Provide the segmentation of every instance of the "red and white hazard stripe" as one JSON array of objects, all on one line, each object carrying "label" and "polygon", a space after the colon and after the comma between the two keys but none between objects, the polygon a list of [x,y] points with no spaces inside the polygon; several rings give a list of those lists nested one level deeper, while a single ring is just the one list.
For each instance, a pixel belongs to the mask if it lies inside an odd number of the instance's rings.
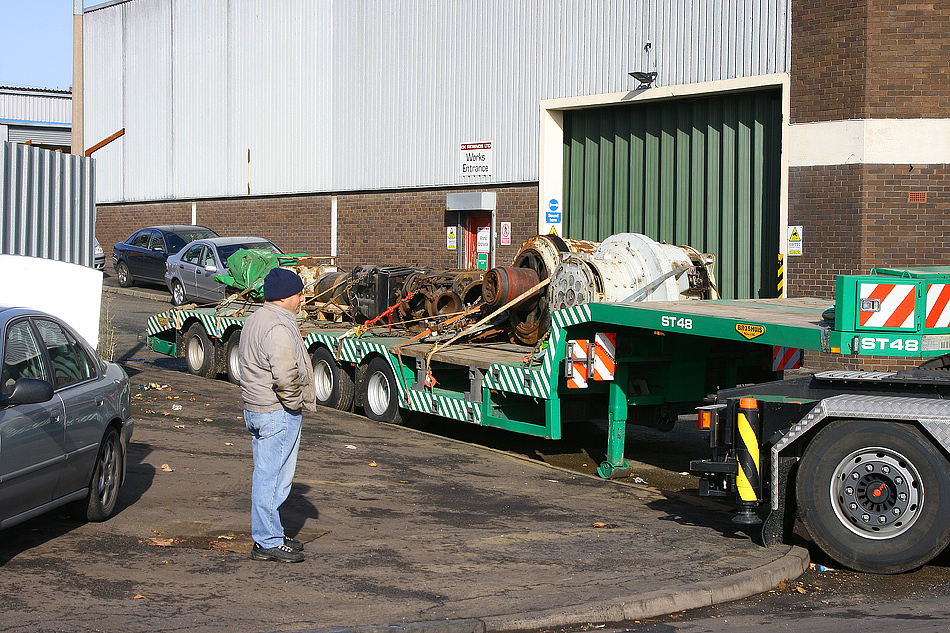
[{"label": "red and white hazard stripe", "polygon": [[781,371],[789,369],[796,369],[801,367],[802,357],[802,350],[799,348],[793,348],[777,346],[773,346],[773,354],[772,371]]},{"label": "red and white hazard stripe", "polygon": [[859,323],[861,327],[896,328],[915,328],[915,318],[916,284],[880,284],[866,283],[860,285],[860,299],[865,300],[875,300],[879,302],[880,307],[879,311],[859,310]]},{"label": "red and white hazard stripe", "polygon": [[586,388],[588,385],[588,363],[589,341],[582,339],[569,341],[571,352],[571,373],[567,380],[567,384],[568,388],[575,389]]},{"label": "red and white hazard stripe", "polygon": [[928,284],[927,289],[927,305],[926,328],[943,328],[950,327],[950,288],[950,284]]},{"label": "red and white hazard stripe", "polygon": [[595,342],[592,359],[592,366],[591,371],[593,380],[600,381],[610,381],[614,379],[616,362],[616,334],[612,333],[597,333],[595,336]]}]

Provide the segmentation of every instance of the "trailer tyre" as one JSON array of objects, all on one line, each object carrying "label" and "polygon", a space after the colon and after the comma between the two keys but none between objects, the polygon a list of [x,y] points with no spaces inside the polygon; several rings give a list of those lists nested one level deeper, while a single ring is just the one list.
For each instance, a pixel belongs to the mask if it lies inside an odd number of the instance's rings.
[{"label": "trailer tyre", "polygon": [[226,367],[228,380],[233,384],[240,385],[240,359],[239,346],[241,334],[241,330],[237,329],[229,336],[226,348]]},{"label": "trailer tyre", "polygon": [[796,487],[799,516],[816,544],[839,563],[857,571],[873,573],[898,573],[918,568],[939,554],[950,541],[950,465],[929,439],[913,426],[876,420],[845,420],[832,423],[822,430],[808,446],[799,466]]},{"label": "trailer tyre", "polygon": [[185,339],[185,354],[186,362],[189,373],[203,377],[212,378],[216,376],[215,348],[201,323],[194,323],[187,331]]},{"label": "trailer tyre", "polygon": [[398,390],[395,376],[392,369],[387,361],[380,357],[376,357],[371,360],[362,373],[361,390],[362,402],[366,416],[374,420],[400,425],[407,421],[409,412],[400,408]]},{"label": "trailer tyre", "polygon": [[311,357],[314,371],[314,382],[317,404],[327,407],[347,411],[352,410],[355,392],[354,382],[346,370],[338,364],[330,350],[323,346],[318,346]]}]

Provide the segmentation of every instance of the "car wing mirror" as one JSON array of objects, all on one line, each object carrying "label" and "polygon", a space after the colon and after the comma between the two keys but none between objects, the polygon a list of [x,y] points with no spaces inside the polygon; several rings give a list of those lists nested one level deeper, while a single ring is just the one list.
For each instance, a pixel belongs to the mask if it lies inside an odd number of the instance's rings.
[{"label": "car wing mirror", "polygon": [[19,378],[15,383],[13,388],[9,394],[0,395],[0,406],[5,406],[23,404],[31,404],[49,401],[53,396],[53,386],[48,380],[29,378]]}]

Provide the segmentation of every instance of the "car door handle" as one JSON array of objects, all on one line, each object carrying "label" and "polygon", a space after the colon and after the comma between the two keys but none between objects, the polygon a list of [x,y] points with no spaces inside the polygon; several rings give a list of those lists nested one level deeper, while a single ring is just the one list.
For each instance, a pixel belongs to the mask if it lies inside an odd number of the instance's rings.
[{"label": "car door handle", "polygon": [[100,396],[96,398],[96,406],[102,406],[104,403],[104,398]]}]

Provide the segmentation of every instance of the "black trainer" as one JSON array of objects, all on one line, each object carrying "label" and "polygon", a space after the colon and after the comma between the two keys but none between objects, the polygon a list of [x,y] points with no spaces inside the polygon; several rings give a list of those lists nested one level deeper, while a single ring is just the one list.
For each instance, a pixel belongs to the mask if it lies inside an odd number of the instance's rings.
[{"label": "black trainer", "polygon": [[255,560],[283,562],[288,563],[295,563],[304,561],[304,555],[297,551],[295,551],[288,546],[283,544],[272,548],[262,548],[259,544],[255,543],[252,549],[251,558]]},{"label": "black trainer", "polygon": [[293,550],[293,551],[300,552],[304,550],[304,545],[301,541],[285,536],[283,542],[283,544]]}]

